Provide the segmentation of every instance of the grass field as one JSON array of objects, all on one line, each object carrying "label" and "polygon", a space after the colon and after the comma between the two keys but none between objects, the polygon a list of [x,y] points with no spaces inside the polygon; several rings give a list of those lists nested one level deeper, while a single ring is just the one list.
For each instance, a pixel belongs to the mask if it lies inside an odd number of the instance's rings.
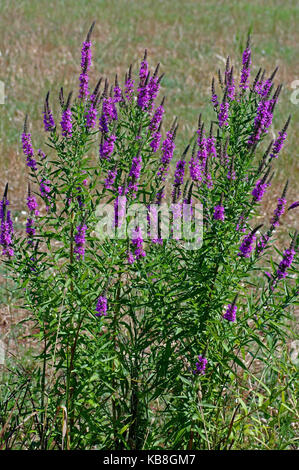
[{"label": "grass field", "polygon": [[[41,0],[15,1],[1,0],[0,35],[1,67],[0,78],[5,84],[6,97],[5,105],[0,106],[0,143],[1,169],[13,171],[15,181],[22,180],[24,160],[20,150],[20,135],[25,114],[29,114],[35,142],[40,144],[42,136],[42,103],[48,88],[54,96],[62,85],[67,89],[77,89],[80,59],[80,46],[92,21],[97,21],[93,36],[94,48],[93,52],[94,64],[91,75],[95,83],[99,76],[107,76],[112,81],[116,72],[122,77],[131,61],[136,69],[146,47],[151,65],[161,62],[161,69],[165,74],[162,91],[167,97],[168,121],[175,115],[179,117],[180,127],[178,142],[182,144],[195,128],[198,115],[201,111],[207,120],[213,116],[209,101],[211,79],[219,67],[223,67],[228,54],[239,69],[241,51],[245,43],[248,31],[252,32],[253,64],[253,73],[261,66],[269,72],[279,65],[276,82],[282,82],[284,87],[272,129],[275,135],[290,112],[293,116],[288,143],[278,165],[280,177],[288,175],[294,184],[298,176],[297,141],[295,128],[299,113],[299,106],[291,103],[290,98],[292,92],[291,83],[299,77],[298,57],[298,5],[296,1],[236,1],[138,0],[82,1],[56,0],[52,2]],[[5,176],[1,171],[0,184],[4,183]]]}]

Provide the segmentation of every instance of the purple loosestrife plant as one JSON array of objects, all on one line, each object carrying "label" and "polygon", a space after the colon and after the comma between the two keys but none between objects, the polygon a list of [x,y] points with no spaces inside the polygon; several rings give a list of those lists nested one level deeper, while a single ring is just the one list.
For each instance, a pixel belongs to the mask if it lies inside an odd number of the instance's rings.
[{"label": "purple loosestrife plant", "polygon": [[[258,238],[258,227],[251,229],[257,217],[267,220],[259,205],[266,188],[269,196],[271,175],[285,141],[286,125],[264,152],[260,147],[267,138],[281,88],[274,88],[274,71],[269,78],[260,70],[255,79],[251,80],[251,46],[247,43],[240,66],[241,81],[236,84],[237,66],[227,59],[224,71],[218,71],[219,86],[212,82],[212,108],[215,118],[205,124],[203,115],[192,127],[183,122],[179,136],[177,119],[166,133],[161,124],[171,118],[164,101],[156,102],[162,77],[158,65],[152,74],[146,52],[139,69],[131,66],[123,81],[100,78],[90,94],[91,30],[82,46],[79,73],[79,95],[65,99],[63,87],[58,94],[61,116],[51,111],[47,94],[44,111],[45,142],[35,157],[26,119],[22,142],[27,161],[30,190],[27,199],[28,215],[16,214],[8,203],[6,186],[0,206],[1,275],[7,277],[7,288],[28,320],[26,328],[36,349],[28,369],[10,364],[7,370],[18,371],[10,380],[13,385],[8,401],[1,403],[4,446],[32,449],[109,449],[113,450],[166,449],[239,449],[243,446],[288,448],[294,446],[294,437],[286,438],[285,424],[294,422],[292,397],[295,375],[286,347],[290,313],[298,294],[298,244],[286,212],[285,223],[293,241],[277,261],[273,234],[287,205],[284,191],[279,201],[269,229]],[[265,421],[266,436],[255,424]],[[259,242],[268,250],[258,252]],[[62,419],[63,427],[56,425]]]}]

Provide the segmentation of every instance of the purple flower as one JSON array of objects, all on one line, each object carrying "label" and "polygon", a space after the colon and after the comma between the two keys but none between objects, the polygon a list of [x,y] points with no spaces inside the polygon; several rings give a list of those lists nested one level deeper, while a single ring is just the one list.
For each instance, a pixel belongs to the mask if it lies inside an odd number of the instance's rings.
[{"label": "purple flower", "polygon": [[244,233],[246,230],[246,223],[248,218],[247,217],[245,221],[244,218],[245,220],[243,213],[239,218],[238,222],[236,226],[236,231],[242,231]]},{"label": "purple flower", "polygon": [[[6,208],[9,204],[9,200],[4,196],[2,200],[0,202],[0,220],[3,221],[5,217],[6,209]],[[8,185],[7,186],[8,188]]]},{"label": "purple flower", "polygon": [[132,265],[133,264],[135,260],[134,261],[134,256],[132,252],[128,252],[127,255],[127,260],[130,265]]},{"label": "purple flower", "polygon": [[159,131],[152,133],[152,139],[150,143],[150,147],[151,147],[154,153],[159,149],[161,140],[161,133]]},{"label": "purple flower", "polygon": [[98,317],[107,315],[107,298],[104,296],[102,295],[98,298],[96,307],[95,309],[97,313],[95,315]]},{"label": "purple flower", "polygon": [[252,191],[252,195],[255,202],[260,202],[265,192],[269,185],[270,184],[266,183],[264,178],[258,180],[255,187]]},{"label": "purple flower", "polygon": [[114,145],[116,140],[116,136],[113,134],[109,136],[104,141],[104,137],[102,135],[102,140],[100,144],[100,151],[99,149],[100,157],[106,159],[108,159],[109,160],[114,150]]},{"label": "purple flower", "polygon": [[118,119],[117,110],[113,98],[109,97],[110,98],[104,98],[102,108],[102,114],[99,121],[99,128],[101,132],[106,133],[109,131],[108,127],[111,122]]},{"label": "purple flower", "polygon": [[85,251],[85,236],[87,228],[86,224],[81,224],[76,227],[77,231],[74,238],[75,244],[74,253],[77,254],[77,260],[84,259]]},{"label": "purple flower", "polygon": [[1,208],[0,212],[1,220],[0,239],[0,243],[2,246],[2,255],[6,255],[10,258],[14,255],[14,251],[12,247],[12,239],[14,231],[13,228],[13,223],[11,219],[10,211],[8,209],[6,212],[6,206],[9,205],[9,201],[8,201],[5,196],[1,202]]},{"label": "purple flower", "polygon": [[220,220],[224,221],[225,217],[225,211],[223,206],[221,205],[216,205],[214,209],[214,213],[213,218],[216,220]]},{"label": "purple flower", "polygon": [[231,322],[235,322],[236,320],[236,316],[237,306],[233,303],[228,305],[226,311],[223,315],[223,318]]},{"label": "purple flower", "polygon": [[201,166],[199,160],[192,155],[191,160],[190,158],[189,166],[190,176],[193,182],[194,181],[195,182],[202,181],[202,171]]},{"label": "purple flower", "polygon": [[159,91],[160,85],[158,78],[153,76],[154,77],[151,77],[148,84],[148,88],[149,98],[152,103],[156,98]]},{"label": "purple flower", "polygon": [[26,162],[28,167],[35,171],[37,170],[36,161],[33,157],[34,155],[34,151],[32,145],[31,138],[31,134],[29,133],[25,133],[25,131],[22,135],[23,152],[27,157],[27,158]]},{"label": "purple flower", "polygon": [[129,175],[130,180],[129,183],[128,188],[133,191],[133,196],[136,196],[135,192],[136,193],[138,189],[138,181],[140,177],[141,171],[141,166],[142,162],[141,155],[138,156],[133,158],[132,163],[132,164]]},{"label": "purple flower", "polygon": [[143,60],[141,63],[139,74],[141,84],[143,84],[145,81],[147,77],[148,73],[148,64],[146,59],[147,57],[147,51],[145,51],[145,55]]},{"label": "purple flower", "polygon": [[299,201],[297,201],[293,203],[288,207],[288,211],[295,208],[299,206]]},{"label": "purple flower", "polygon": [[62,135],[69,138],[70,137],[72,136],[72,113],[70,109],[68,108],[67,108],[63,111],[62,116],[61,125],[62,131]]},{"label": "purple flower", "polygon": [[79,77],[79,94],[78,98],[81,99],[83,99],[87,97],[89,93],[88,86],[89,78],[87,73],[88,72],[82,71]]},{"label": "purple flower", "polygon": [[117,85],[114,87],[113,94],[113,99],[115,103],[117,103],[123,101],[122,92],[122,91],[119,85]]},{"label": "purple flower", "polygon": [[39,215],[38,206],[35,196],[31,194],[28,194],[27,201],[27,205],[28,209],[30,212],[34,212],[37,217]]},{"label": "purple flower", "polygon": [[211,101],[215,110],[217,109],[219,104],[218,101],[218,97],[215,91],[215,83],[214,76],[212,80],[211,91],[212,94]]},{"label": "purple flower", "polygon": [[159,106],[158,106],[150,122],[149,128],[152,133],[158,130],[159,127],[163,117],[164,112],[164,108],[162,104]]},{"label": "purple flower", "polygon": [[217,108],[219,104],[218,100],[218,96],[215,94],[213,94],[211,100],[212,103],[215,109]]},{"label": "purple flower", "polygon": [[117,174],[117,169],[115,168],[113,169],[108,171],[107,178],[105,180],[104,184],[106,189],[111,189],[115,181]]},{"label": "purple flower", "polygon": [[46,132],[51,131],[55,128],[55,124],[52,112],[49,106],[49,102],[48,101],[49,97],[49,93],[48,91],[45,102],[43,116],[44,114],[44,127]]},{"label": "purple flower", "polygon": [[238,256],[249,258],[251,253],[253,249],[253,244],[256,238],[255,231],[251,231],[249,235],[245,236],[245,237],[240,247],[239,246],[239,251]]},{"label": "purple flower", "polygon": [[176,168],[174,176],[173,195],[174,196],[175,195],[177,199],[180,195],[181,194],[180,187],[183,183],[185,169],[186,161],[184,160],[179,160],[176,165]]},{"label": "purple flower", "polygon": [[257,81],[257,82],[254,88],[254,91],[263,97],[267,97],[270,91],[272,85],[272,81],[269,79],[268,79],[264,81],[263,80]]},{"label": "purple flower", "polygon": [[219,125],[221,128],[228,125],[228,119],[229,103],[227,102],[222,102],[220,106],[220,110],[218,116]]},{"label": "purple flower", "polygon": [[287,134],[288,133],[280,131],[282,132],[279,132],[279,136],[275,141],[273,145],[273,149],[271,154],[270,155],[271,158],[277,158],[284,144],[284,142],[287,136]]},{"label": "purple flower", "polygon": [[89,128],[94,128],[96,124],[97,114],[97,110],[96,108],[92,103],[86,115],[86,127]]},{"label": "purple flower", "polygon": [[40,149],[38,149],[38,154],[41,160],[44,160],[46,157],[45,153]]},{"label": "purple flower", "polygon": [[257,250],[256,248],[257,254],[261,254],[264,250],[265,249],[268,242],[270,238],[271,237],[267,234],[265,234],[261,236],[260,239],[257,244]]},{"label": "purple flower", "polygon": [[254,129],[248,141],[248,145],[253,145],[258,142],[264,133],[267,133],[270,126],[272,122],[273,115],[272,110],[273,104],[272,100],[269,101],[263,100],[258,104],[257,112],[254,123]]},{"label": "purple flower", "polygon": [[136,260],[141,259],[139,258],[144,257],[147,255],[146,254],[143,248],[143,241],[141,229],[140,227],[137,227],[133,230],[132,235],[132,244],[136,247],[134,255]]},{"label": "purple flower", "polygon": [[34,226],[35,222],[33,218],[29,218],[27,219],[26,228],[26,232],[28,236],[28,244],[32,245],[33,243],[33,239],[36,231]]},{"label": "purple flower", "polygon": [[88,41],[84,41],[82,45],[81,56],[81,67],[82,71],[85,67],[87,71],[89,71],[91,64],[91,41],[87,40]]},{"label": "purple flower", "polygon": [[287,275],[287,270],[291,265],[293,261],[295,255],[295,251],[293,247],[291,245],[290,249],[285,250],[283,254],[283,258],[279,265],[277,272],[277,278],[280,279],[285,278]]},{"label": "purple flower", "polygon": [[79,78],[79,99],[83,99],[87,97],[89,93],[88,88],[89,77],[88,76],[88,72],[90,68],[91,62],[91,42],[88,40],[83,42],[83,44],[81,52],[81,67],[82,71]]},{"label": "purple flower", "polygon": [[146,85],[138,88],[138,92],[137,103],[139,107],[143,110],[146,110],[148,107],[150,103],[150,96],[149,89],[147,85]]},{"label": "purple flower", "polygon": [[125,95],[128,101],[130,102],[132,99],[134,92],[134,86],[135,80],[131,78],[128,78],[125,83]]},{"label": "purple flower", "polygon": [[273,216],[270,221],[270,224],[271,222],[273,228],[279,226],[279,222],[280,218],[285,211],[286,202],[287,202],[285,198],[281,197],[283,198],[278,198],[278,203]]},{"label": "purple flower", "polygon": [[165,181],[167,172],[168,172],[169,164],[173,156],[174,148],[175,150],[175,145],[173,139],[173,135],[171,132],[167,132],[166,137],[166,138],[163,142],[162,147],[161,166],[158,172],[158,176],[161,176],[163,181],[164,179]]},{"label": "purple flower", "polygon": [[207,156],[216,157],[217,155],[215,144],[216,144],[216,139],[211,134],[206,140],[206,148]]},{"label": "purple flower", "polygon": [[198,357],[198,363],[197,361],[195,365],[196,369],[194,371],[193,369],[193,374],[199,374],[204,375],[205,373],[206,368],[207,364],[207,359],[200,355]]},{"label": "purple flower", "polygon": [[40,191],[42,198],[46,199],[47,202],[50,202],[51,200],[50,196],[49,195],[51,191],[50,185],[50,181],[49,181],[44,178],[40,180]]},{"label": "purple flower", "polygon": [[250,46],[247,46],[243,53],[242,62],[243,65],[241,73],[241,77],[239,86],[242,90],[246,90],[249,86],[250,67],[251,63],[251,51],[249,47]]}]

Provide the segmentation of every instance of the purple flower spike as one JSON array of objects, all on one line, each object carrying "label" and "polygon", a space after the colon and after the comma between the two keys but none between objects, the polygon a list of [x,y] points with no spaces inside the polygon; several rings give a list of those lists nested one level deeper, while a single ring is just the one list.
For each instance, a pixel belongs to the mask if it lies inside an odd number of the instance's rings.
[{"label": "purple flower spike", "polygon": [[273,216],[270,221],[270,222],[272,225],[272,227],[278,227],[279,225],[280,218],[283,214],[285,211],[286,202],[287,202],[285,198],[278,198],[278,203]]},{"label": "purple flower spike", "polygon": [[260,202],[265,192],[269,185],[269,184],[264,181],[264,178],[258,180],[255,187],[252,192],[252,195],[255,202]]},{"label": "purple flower spike", "polygon": [[218,115],[219,126],[222,128],[223,126],[227,126],[228,124],[228,119],[229,103],[227,102],[222,102],[220,106],[220,111]]},{"label": "purple flower spike", "polygon": [[95,314],[97,317],[106,316],[107,314],[107,299],[105,296],[101,295],[98,299],[96,309],[95,309],[97,313]]},{"label": "purple flower spike", "polygon": [[67,107],[63,112],[61,121],[62,135],[68,138],[72,137],[72,114],[71,110]]},{"label": "purple flower spike", "polygon": [[124,92],[126,97],[129,102],[131,102],[133,97],[134,91],[134,86],[135,80],[129,77],[125,83],[125,90]]},{"label": "purple flower spike", "polygon": [[104,98],[102,108],[102,114],[99,121],[99,130],[103,133],[108,133],[109,129],[109,125],[113,120],[117,120],[118,118],[117,110],[113,98],[109,97],[110,98]]},{"label": "purple flower spike", "polygon": [[161,138],[161,133],[158,131],[152,135],[152,139],[150,143],[150,145],[154,153],[157,152],[160,146]]},{"label": "purple flower spike", "polygon": [[86,127],[89,128],[95,128],[97,116],[97,110],[96,108],[92,103],[86,115]]},{"label": "purple flower spike", "polygon": [[114,145],[116,140],[116,136],[113,134],[104,140],[104,138],[102,135],[102,140],[100,144],[100,151],[99,149],[100,156],[101,158],[109,160],[114,150]]},{"label": "purple flower spike", "polygon": [[280,279],[285,278],[287,275],[287,270],[291,265],[293,261],[295,255],[295,251],[293,247],[291,245],[290,249],[285,250],[283,254],[283,258],[279,265],[277,272],[277,278]]},{"label": "purple flower spike", "polygon": [[55,128],[55,124],[52,112],[49,106],[49,101],[48,103],[49,97],[49,93],[48,91],[45,102],[43,116],[44,114],[44,127],[46,132],[51,131]]},{"label": "purple flower spike", "polygon": [[299,201],[297,201],[293,203],[288,207],[288,211],[293,209],[299,206]]},{"label": "purple flower spike", "polygon": [[33,245],[33,239],[36,231],[34,223],[35,225],[34,219],[30,218],[27,219],[26,228],[26,232],[28,236],[28,244]]},{"label": "purple flower spike", "polygon": [[31,194],[28,194],[27,201],[27,205],[28,209],[30,212],[34,212],[37,217],[39,215],[38,206],[35,196]]},{"label": "purple flower spike", "polygon": [[167,132],[166,137],[166,138],[163,142],[162,147],[161,166],[158,173],[158,176],[161,176],[163,181],[166,179],[166,175],[168,171],[169,167],[169,164],[173,156],[174,148],[175,150],[175,145],[173,141],[173,135],[171,132]]},{"label": "purple flower spike", "polygon": [[133,198],[137,197],[136,196],[136,192],[138,191],[138,182],[140,177],[142,160],[140,155],[138,156],[133,158],[132,163],[132,164],[129,175],[130,180],[129,183],[128,188],[132,193]]},{"label": "purple flower spike", "polygon": [[88,41],[84,41],[82,45],[81,56],[81,67],[82,71],[85,67],[87,71],[89,71],[91,64],[91,41],[87,40]]},{"label": "purple flower spike", "polygon": [[114,184],[117,174],[117,169],[115,168],[113,169],[108,171],[108,174],[106,179],[105,180],[104,184],[106,189],[111,189]]},{"label": "purple flower spike", "polygon": [[139,92],[137,99],[137,103],[139,107],[143,110],[145,110],[148,108],[150,101],[150,95],[148,86],[143,86],[138,88],[138,92]]},{"label": "purple flower spike", "polygon": [[228,305],[226,311],[223,315],[223,318],[227,320],[227,321],[234,322],[236,321],[236,317],[237,307],[234,303]]},{"label": "purple flower spike", "polygon": [[91,64],[91,46],[90,35],[93,28],[93,24],[87,36],[86,41],[83,42],[81,53],[81,73],[79,79],[79,96],[78,94],[79,99],[86,99],[89,93],[88,86],[89,79],[88,74]]},{"label": "purple flower spike", "polygon": [[88,227],[85,224],[79,225],[76,228],[77,232],[74,237],[75,243],[74,253],[77,254],[77,260],[84,259],[85,253],[85,236],[87,228]]},{"label": "purple flower spike", "polygon": [[253,245],[255,240],[256,240],[256,231],[263,225],[260,225],[253,230],[246,236],[245,237],[240,247],[239,246],[239,251],[238,256],[249,258],[251,253],[253,249]]},{"label": "purple flower spike", "polygon": [[172,194],[173,198],[178,199],[181,194],[181,192],[180,188],[183,183],[185,170],[186,160],[182,159],[177,162],[174,178],[174,181]]},{"label": "purple flower spike", "polygon": [[13,223],[11,219],[10,211],[5,208],[10,204],[6,197],[8,185],[6,185],[5,193],[3,198],[0,204],[0,217],[1,221],[0,234],[0,245],[2,245],[2,255],[6,255],[10,258],[14,255],[14,251],[12,247],[12,239],[14,231],[13,227]]},{"label": "purple flower spike", "polygon": [[219,220],[224,221],[225,217],[225,211],[223,206],[221,205],[216,205],[214,209],[214,213],[213,217],[215,220]]},{"label": "purple flower spike", "polygon": [[134,255],[135,255],[135,259],[137,260],[141,258],[146,256],[146,254],[143,248],[143,241],[141,229],[140,227],[136,227],[133,231],[132,236],[132,244],[136,247]]},{"label": "purple flower spike", "polygon": [[196,369],[194,371],[193,369],[193,374],[199,374],[204,375],[205,373],[206,368],[207,364],[207,359],[200,355],[198,357],[198,363],[197,361],[195,365]]},{"label": "purple flower spike", "polygon": [[244,92],[249,86],[250,69],[251,61],[251,51],[248,43],[247,46],[243,53],[242,62],[243,65],[241,73],[241,77],[239,86]]},{"label": "purple flower spike", "polygon": [[147,77],[148,73],[147,53],[147,50],[145,50],[144,58],[142,62],[141,63],[139,74],[140,81],[141,85],[143,85]]},{"label": "purple flower spike", "polygon": [[153,116],[150,122],[149,128],[152,133],[158,130],[159,127],[163,117],[164,112],[164,108],[162,102],[161,105],[157,107]]},{"label": "purple flower spike", "polygon": [[249,146],[253,145],[259,141],[263,134],[266,134],[272,122],[273,114],[273,104],[272,100],[268,101],[263,99],[258,105],[257,112],[254,123],[254,128],[253,132],[249,138],[248,143]]},{"label": "purple flower spike", "polygon": [[287,132],[286,131],[289,125],[291,118],[291,116],[290,115],[285,125],[281,131],[279,132],[279,136],[275,141],[273,145],[273,149],[271,154],[271,158],[277,158],[282,148],[283,148],[284,142],[287,136]]},{"label": "purple flower spike", "polygon": [[33,157],[34,155],[34,151],[32,145],[31,138],[31,134],[29,133],[25,133],[25,131],[22,135],[23,152],[27,157],[26,162],[28,167],[35,171],[37,170],[36,161]]}]

